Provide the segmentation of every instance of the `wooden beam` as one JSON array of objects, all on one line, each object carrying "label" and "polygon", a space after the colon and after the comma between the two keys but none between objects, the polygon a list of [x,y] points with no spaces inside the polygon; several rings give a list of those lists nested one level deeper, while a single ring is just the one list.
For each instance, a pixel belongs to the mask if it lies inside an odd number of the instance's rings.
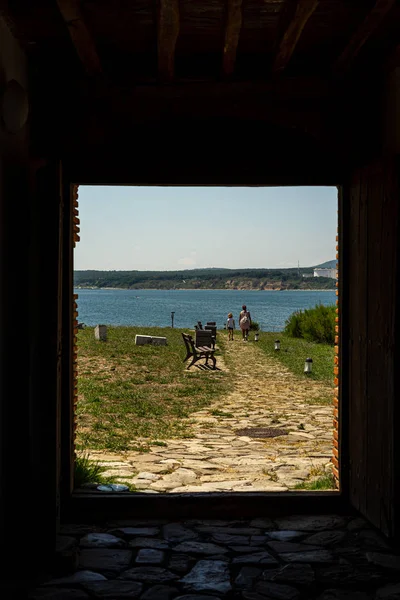
[{"label": "wooden beam", "polygon": [[178,36],[180,23],[179,0],[159,0],[158,5],[158,25],[157,38],[158,66],[159,80],[166,82],[170,81],[174,78],[175,56],[175,49]]},{"label": "wooden beam", "polygon": [[99,57],[97,53],[94,41],[86,25],[80,8],[80,4],[78,0],[57,0],[58,7],[67,26],[72,42],[81,61],[86,71],[90,75],[96,75],[101,73],[102,69]]},{"label": "wooden beam", "polygon": [[320,0],[298,0],[294,13],[286,28],[280,41],[279,45],[272,68],[273,72],[276,72],[284,70],[294,52],[301,35],[309,19],[314,12]]},{"label": "wooden beam", "polygon": [[225,33],[225,37],[223,55],[223,72],[224,76],[229,76],[233,74],[235,66],[236,56],[242,22],[242,0],[228,0],[227,5],[227,17]]},{"label": "wooden beam", "polygon": [[392,7],[396,4],[396,0],[376,0],[376,1],[373,7],[368,13],[353,35],[342,53],[334,65],[334,72],[344,72],[348,70],[362,48],[387,15]]},{"label": "wooden beam", "polygon": [[217,99],[231,102],[235,99],[245,98],[254,103],[256,99],[268,95],[281,100],[296,101],[315,99],[329,98],[337,89],[332,81],[326,78],[316,77],[286,77],[264,81],[200,81],[176,78],[173,85],[164,86],[160,88],[152,82],[148,84],[134,84],[129,81],[122,80],[118,83],[114,81],[112,83],[105,81],[103,86],[93,86],[91,81],[82,81],[76,84],[74,95],[75,100],[80,95],[79,102],[97,99],[118,98],[126,96],[138,100],[143,98],[175,101],[179,99],[201,99],[201,102],[209,102]]},{"label": "wooden beam", "polygon": [[156,514],[159,519],[174,519],[178,514],[180,519],[204,518],[239,519],[253,518],[261,514],[266,514],[276,517],[291,514],[325,514],[334,513],[346,515],[357,514],[350,505],[347,498],[337,492],[326,492],[322,491],[317,493],[307,492],[267,493],[231,493],[161,494],[153,495],[142,493],[120,495],[116,494],[88,493],[77,493],[72,497],[65,513],[65,522],[91,523],[115,519],[152,518]]}]

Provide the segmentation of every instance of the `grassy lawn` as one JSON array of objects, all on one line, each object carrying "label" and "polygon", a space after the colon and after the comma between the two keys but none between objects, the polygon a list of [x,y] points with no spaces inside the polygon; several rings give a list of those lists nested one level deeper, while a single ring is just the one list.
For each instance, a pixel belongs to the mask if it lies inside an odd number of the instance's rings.
[{"label": "grassy lawn", "polygon": [[[78,332],[78,388],[79,398],[77,412],[78,420],[77,449],[106,449],[111,451],[136,450],[148,451],[150,445],[164,445],[163,438],[189,436],[190,423],[182,421],[193,412],[207,406],[227,392],[231,385],[227,373],[216,371],[203,371],[193,367],[187,372],[183,361],[185,350],[180,330],[168,328],[113,327],[108,329],[108,342],[95,341],[93,327]],[[135,334],[167,336],[168,346],[134,346]]]},{"label": "grassy lawn", "polygon": [[335,480],[332,474],[327,473],[318,478],[311,481],[303,482],[301,484],[297,484],[294,489],[301,490],[317,491],[324,490],[334,490],[336,487]]},{"label": "grassy lawn", "polygon": [[[319,344],[296,338],[292,338],[280,333],[261,332],[258,344],[261,349],[267,354],[283,364],[294,374],[303,379],[308,378],[323,382],[333,388],[334,347],[327,344]],[[330,394],[312,400],[312,404],[328,404],[332,403],[332,395]],[[312,372],[309,376],[304,374],[304,364],[307,357],[313,358]],[[280,351],[274,351],[274,340],[280,339]],[[254,340],[254,332],[250,335]]]}]

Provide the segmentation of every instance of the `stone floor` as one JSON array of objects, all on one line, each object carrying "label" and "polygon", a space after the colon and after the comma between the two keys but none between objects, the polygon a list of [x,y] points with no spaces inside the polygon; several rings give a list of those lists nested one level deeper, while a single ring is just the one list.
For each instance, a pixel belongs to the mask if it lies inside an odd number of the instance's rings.
[{"label": "stone floor", "polygon": [[[279,362],[268,356],[254,343],[243,343],[238,339],[227,344],[226,367],[232,374],[234,389],[228,396],[211,406],[192,414],[189,420],[192,438],[164,440],[165,446],[154,445],[149,453],[127,452],[116,454],[100,451],[90,451],[90,455],[107,468],[106,475],[116,476],[118,480],[132,484],[141,492],[162,493],[240,491],[285,491],[322,474],[331,468],[332,444],[332,404],[320,404],[334,392],[327,384],[294,375]],[[238,434],[238,429],[268,427],[285,430],[288,434],[266,439],[258,439]],[[142,441],[136,438],[135,445]]]},{"label": "stone floor", "polygon": [[400,600],[400,555],[396,555],[383,538],[361,518],[328,515],[324,516],[294,516],[274,519],[260,518],[249,521],[220,521],[194,520],[177,523],[154,521],[113,522],[102,528],[74,525],[64,526],[58,541],[57,573],[48,576],[30,596],[31,600],[100,599],[119,600],[133,598],[144,600],[216,600],[220,599],[267,600]]}]

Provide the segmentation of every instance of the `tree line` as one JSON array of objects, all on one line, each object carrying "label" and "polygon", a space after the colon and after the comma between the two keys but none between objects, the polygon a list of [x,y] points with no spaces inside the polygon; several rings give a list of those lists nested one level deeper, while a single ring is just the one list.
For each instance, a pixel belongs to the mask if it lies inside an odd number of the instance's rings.
[{"label": "tree line", "polygon": [[303,273],[313,274],[313,268],[293,269],[228,269],[216,268],[214,269],[198,269],[174,271],[109,271],[83,270],[74,272],[74,287],[99,288],[151,289],[268,289],[272,287],[278,289],[335,289],[335,280],[325,278],[303,277]]}]

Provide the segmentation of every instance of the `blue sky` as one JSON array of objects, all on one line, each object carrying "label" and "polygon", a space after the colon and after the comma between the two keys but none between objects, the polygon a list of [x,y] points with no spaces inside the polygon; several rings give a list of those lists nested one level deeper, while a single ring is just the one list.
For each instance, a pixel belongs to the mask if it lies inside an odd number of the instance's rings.
[{"label": "blue sky", "polygon": [[124,270],[170,270],[213,267],[242,268],[250,267],[273,268],[299,266],[311,266],[335,258],[337,219],[337,189],[333,187],[249,188],[147,187],[113,187],[79,186],[79,214],[81,222],[81,240],[75,249],[75,269]]}]

